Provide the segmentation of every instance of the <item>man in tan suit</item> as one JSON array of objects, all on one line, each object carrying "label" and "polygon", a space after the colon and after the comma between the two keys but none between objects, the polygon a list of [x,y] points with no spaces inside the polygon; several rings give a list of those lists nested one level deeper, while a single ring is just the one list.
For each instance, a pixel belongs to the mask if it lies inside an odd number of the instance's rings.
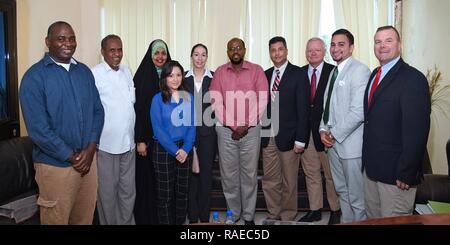
[{"label": "man in tan suit", "polygon": [[310,140],[309,146],[301,157],[302,166],[306,176],[306,182],[310,211],[298,221],[301,222],[309,222],[320,221],[322,217],[320,209],[323,208],[323,191],[321,169],[322,167],[325,177],[327,198],[331,211],[329,224],[339,223],[340,217],[340,209],[338,197],[336,193],[330,169],[330,165],[326,154],[324,151],[324,146],[320,139],[319,129],[320,121],[322,117],[323,109],[323,101],[325,89],[327,85],[329,76],[334,66],[323,61],[326,51],[325,42],[319,38],[312,38],[308,41],[305,54],[309,64],[302,67],[302,78],[307,81],[311,86],[311,92],[310,103],[311,107],[310,118]]}]

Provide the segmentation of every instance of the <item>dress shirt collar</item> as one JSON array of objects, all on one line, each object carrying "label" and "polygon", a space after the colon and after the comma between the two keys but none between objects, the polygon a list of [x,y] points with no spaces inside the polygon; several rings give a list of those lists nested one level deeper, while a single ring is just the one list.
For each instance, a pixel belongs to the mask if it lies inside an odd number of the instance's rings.
[{"label": "dress shirt collar", "polygon": [[[323,61],[315,68],[316,70],[316,74],[321,72],[323,68],[324,64],[324,61]],[[314,73],[313,72],[314,67],[310,64],[309,63],[308,69],[308,73],[310,74]]]},{"label": "dress shirt collar", "polygon": [[350,60],[351,59],[353,58],[351,56],[349,57],[343,61],[338,65],[337,66],[338,72],[341,73],[343,69],[344,69],[346,65]]},{"label": "dress shirt collar", "polygon": [[[246,61],[244,59],[241,69],[243,70],[247,70],[251,69],[250,64]],[[229,70],[235,71],[231,62],[228,62],[226,65],[226,69]]]},{"label": "dress shirt collar", "polygon": [[[44,63],[46,66],[53,63],[58,65],[61,63],[56,62],[47,52],[44,57]],[[73,58],[71,58],[70,63],[76,65],[79,63]]]},{"label": "dress shirt collar", "polygon": [[400,56],[398,56],[398,57],[389,62],[382,66],[382,72],[381,76],[383,76],[388,73],[390,69],[392,69],[395,65],[400,60]]},{"label": "dress shirt collar", "polygon": [[[203,75],[204,78],[205,76],[211,78],[212,80],[213,76],[211,72],[208,68],[205,68],[205,73]],[[192,69],[188,71],[185,77],[186,78],[190,77],[191,76],[195,78],[195,76],[194,69]]]},{"label": "dress shirt collar", "polygon": [[282,65],[279,67],[274,66],[274,71],[275,73],[277,69],[280,70],[280,76],[283,74],[289,62],[287,59],[286,62]]},{"label": "dress shirt collar", "polygon": [[124,67],[122,64],[119,64],[119,69],[117,71],[113,69],[112,69],[110,65],[105,62],[107,61],[103,61],[101,64],[102,67],[107,74],[108,72],[112,71],[114,72],[123,71]]}]

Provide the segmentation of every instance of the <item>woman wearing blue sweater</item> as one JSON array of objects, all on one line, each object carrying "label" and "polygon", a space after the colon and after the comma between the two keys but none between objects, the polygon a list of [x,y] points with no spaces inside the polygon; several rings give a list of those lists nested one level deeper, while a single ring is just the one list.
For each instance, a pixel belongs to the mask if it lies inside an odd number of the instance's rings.
[{"label": "woman wearing blue sweater", "polygon": [[195,140],[194,109],[193,97],[183,89],[184,68],[176,61],[169,61],[164,66],[162,71],[160,80],[161,92],[156,94],[153,98],[150,111],[151,122],[154,133],[153,162],[156,174],[158,199],[157,203],[159,224],[170,225],[183,225],[186,219],[189,175],[191,170],[192,156],[191,150]]}]

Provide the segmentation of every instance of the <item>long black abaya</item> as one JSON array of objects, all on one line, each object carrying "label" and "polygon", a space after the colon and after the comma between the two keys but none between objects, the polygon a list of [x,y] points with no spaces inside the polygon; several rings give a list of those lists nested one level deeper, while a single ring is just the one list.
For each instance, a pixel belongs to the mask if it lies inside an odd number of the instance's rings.
[{"label": "long black abaya", "polygon": [[[153,96],[160,91],[159,82],[159,77],[152,59],[151,48],[153,43],[158,40],[153,40],[149,47],[133,78],[136,91],[136,97],[135,110],[136,114],[135,135],[135,139],[136,143],[143,142],[147,144],[147,157],[142,157],[136,151],[136,195],[134,211],[135,220],[137,225],[151,225],[158,224],[157,207],[157,198],[155,174],[151,155],[153,131],[151,127],[150,118],[150,107]],[[167,47],[167,61],[171,60],[170,54]]]}]

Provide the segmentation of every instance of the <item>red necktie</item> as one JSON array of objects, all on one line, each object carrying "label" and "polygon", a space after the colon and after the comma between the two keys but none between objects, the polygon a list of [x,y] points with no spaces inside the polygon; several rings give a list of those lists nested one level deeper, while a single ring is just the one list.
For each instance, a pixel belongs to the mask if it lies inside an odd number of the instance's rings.
[{"label": "red necktie", "polygon": [[382,70],[381,67],[382,66],[378,67],[376,75],[373,83],[371,87],[370,94],[368,100],[368,105],[370,108],[372,98],[375,91],[378,85],[380,78]]},{"label": "red necktie", "polygon": [[316,93],[316,89],[317,85],[316,83],[317,81],[316,70],[314,67],[313,72],[311,79],[311,95],[310,99],[311,105],[314,101],[314,100]]},{"label": "red necktie", "polygon": [[280,71],[281,70],[277,69],[275,70],[276,74],[275,80],[273,85],[271,95],[272,101],[275,101],[276,95],[279,89],[280,79]]}]

